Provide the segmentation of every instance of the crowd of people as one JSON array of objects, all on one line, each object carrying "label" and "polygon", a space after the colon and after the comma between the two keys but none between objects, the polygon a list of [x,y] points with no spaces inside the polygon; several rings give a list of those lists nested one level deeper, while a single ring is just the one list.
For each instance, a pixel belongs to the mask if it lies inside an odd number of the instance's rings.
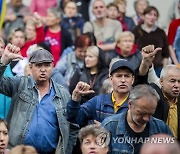
[{"label": "crowd of people", "polygon": [[[127,0],[32,0],[29,7],[24,5],[22,0],[11,0],[7,4],[6,12],[3,26],[0,32],[0,128],[0,153],[5,154],[37,154],[87,154],[91,153],[98,154],[118,154],[122,153],[137,154],[180,154],[180,148],[180,64],[180,18],[172,19],[167,33],[158,23],[158,18],[160,14],[156,6],[151,6],[149,0],[135,0],[134,7],[136,13],[132,18],[126,15]],[[180,15],[180,0],[175,0],[177,9]],[[88,8],[92,8],[92,12],[88,12]]]}]

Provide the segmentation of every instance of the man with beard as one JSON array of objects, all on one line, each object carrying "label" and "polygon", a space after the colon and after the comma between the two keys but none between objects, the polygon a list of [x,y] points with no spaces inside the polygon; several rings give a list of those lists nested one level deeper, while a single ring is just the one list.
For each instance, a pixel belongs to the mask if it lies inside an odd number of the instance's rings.
[{"label": "man with beard", "polygon": [[110,132],[111,136],[110,144],[109,146],[109,150],[111,154],[124,153],[135,154],[139,154],[142,143],[146,142],[149,140],[149,136],[153,135],[154,134],[163,133],[167,134],[172,135],[172,134],[168,126],[162,121],[151,116],[154,114],[157,104],[159,97],[157,93],[151,86],[145,85],[139,85],[133,88],[130,92],[128,104],[128,111],[123,113],[108,117],[102,122],[102,126],[104,126]]}]

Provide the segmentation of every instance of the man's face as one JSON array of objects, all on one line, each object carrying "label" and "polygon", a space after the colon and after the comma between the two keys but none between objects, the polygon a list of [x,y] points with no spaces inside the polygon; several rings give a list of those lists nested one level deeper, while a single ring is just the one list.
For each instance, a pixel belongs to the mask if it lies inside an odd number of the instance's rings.
[{"label": "man's face", "polygon": [[9,138],[8,135],[8,130],[6,126],[2,121],[0,124],[0,153],[4,153],[8,143]]},{"label": "man's face", "polygon": [[143,126],[147,124],[149,122],[150,118],[154,113],[156,109],[157,102],[156,98],[151,98],[151,99],[147,97],[142,97],[138,99],[134,102],[131,102],[130,100],[129,105],[129,110],[131,122],[135,125],[139,126]]},{"label": "man's face", "polygon": [[88,135],[88,136],[84,138],[82,143],[81,145],[81,149],[83,154],[107,154],[108,150],[108,147],[104,147],[103,145],[99,145],[97,142],[96,137],[92,135]]},{"label": "man's face", "polygon": [[102,1],[95,1],[93,7],[93,13],[97,19],[105,18],[106,16],[106,12],[107,10],[104,2]]},{"label": "man's face", "polygon": [[53,67],[53,63],[47,62],[43,63],[36,63],[30,64],[30,67],[32,74],[33,77],[37,83],[37,84],[46,83],[44,82],[49,82],[49,81]]},{"label": "man's face", "polygon": [[129,93],[130,90],[134,81],[134,76],[133,76],[131,71],[127,68],[120,68],[111,75],[110,74],[110,78],[112,82],[113,88],[113,92],[118,93],[123,93],[121,94],[128,93]]},{"label": "man's face", "polygon": [[169,70],[164,78],[160,78],[160,82],[162,90],[167,97],[170,98],[174,98],[178,96],[179,96],[180,90],[180,71],[174,70],[176,69],[172,69],[170,70]]}]

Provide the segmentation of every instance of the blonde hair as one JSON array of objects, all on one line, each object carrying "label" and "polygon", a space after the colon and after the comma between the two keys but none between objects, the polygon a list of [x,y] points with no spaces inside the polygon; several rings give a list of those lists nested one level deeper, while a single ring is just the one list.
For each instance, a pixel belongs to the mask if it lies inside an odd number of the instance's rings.
[{"label": "blonde hair", "polygon": [[87,52],[91,52],[94,56],[99,57],[99,48],[96,46],[90,46],[87,48]]},{"label": "blonde hair", "polygon": [[128,31],[123,31],[125,32],[120,33],[118,37],[117,38],[116,42],[119,43],[120,42],[122,38],[129,36],[133,39],[133,43],[135,39],[135,38],[134,34],[132,32]]}]

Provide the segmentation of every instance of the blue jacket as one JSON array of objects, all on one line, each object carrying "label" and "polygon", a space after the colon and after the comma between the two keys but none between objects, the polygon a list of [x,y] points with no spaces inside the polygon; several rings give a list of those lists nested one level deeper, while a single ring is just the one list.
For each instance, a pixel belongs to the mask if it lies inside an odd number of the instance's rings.
[{"label": "blue jacket", "polygon": [[[0,118],[5,119],[9,110],[9,109],[11,102],[11,98],[5,95],[1,94],[0,95]],[[13,74],[11,70],[10,65],[8,65],[4,73],[4,76],[13,77]]]},{"label": "blue jacket", "polygon": [[[22,76],[23,77],[18,76],[12,77],[3,77],[3,74],[7,66],[1,63],[0,64],[0,93],[2,93],[8,96],[12,97],[12,100],[7,119],[9,126],[9,147],[13,147],[19,144],[23,144],[24,143],[24,139],[27,134],[31,121],[32,117],[36,104],[38,101],[38,90],[37,85],[35,81],[32,77]],[[52,100],[54,108],[55,108],[58,121],[59,129],[60,133],[58,145],[56,150],[56,154],[70,154],[74,143],[76,139],[75,136],[70,136],[73,135],[69,133],[74,133],[74,131],[70,131],[75,128],[77,132],[78,128],[74,125],[69,124],[69,123],[66,119],[66,105],[70,97],[69,93],[61,86],[53,81],[52,81],[55,91],[55,95],[53,100]],[[69,143],[71,142],[72,144]]]},{"label": "blue jacket", "polygon": [[[126,128],[126,120],[125,122],[127,112],[123,112],[125,113],[115,115],[107,118],[102,122],[102,126],[104,126],[110,132],[111,136],[110,145],[109,144],[110,152],[112,154],[119,154],[123,153],[134,154],[134,148],[132,143],[127,141],[127,140],[125,141],[129,136],[129,135]],[[169,134],[171,137],[172,135],[172,134],[168,126],[161,120],[151,117],[149,121],[149,136],[153,135],[154,134],[162,133]],[[124,139],[124,142],[123,140]]]},{"label": "blue jacket", "polygon": [[92,120],[96,120],[100,122],[102,122],[105,118],[110,116],[116,114],[121,113],[127,110],[128,106],[128,98],[124,103],[118,110],[115,114],[114,110],[113,103],[111,98],[111,94],[103,94],[96,96],[91,99],[83,104],[81,106],[79,102],[75,102],[71,100],[70,100],[67,105],[67,120],[74,123],[81,125],[79,126],[84,126],[88,124],[88,121]]}]

